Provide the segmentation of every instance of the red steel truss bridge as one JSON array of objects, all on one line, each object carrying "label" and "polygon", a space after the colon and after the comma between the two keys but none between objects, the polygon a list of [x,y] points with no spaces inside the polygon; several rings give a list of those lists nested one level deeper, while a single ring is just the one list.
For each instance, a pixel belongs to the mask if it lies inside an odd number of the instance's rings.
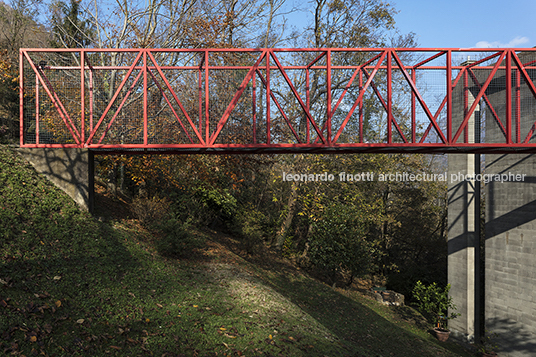
[{"label": "red steel truss bridge", "polygon": [[73,147],[113,153],[193,153],[364,152],[489,153],[536,152],[536,49],[459,49],[329,48],[325,49],[21,49],[20,54],[20,146],[40,148]]}]

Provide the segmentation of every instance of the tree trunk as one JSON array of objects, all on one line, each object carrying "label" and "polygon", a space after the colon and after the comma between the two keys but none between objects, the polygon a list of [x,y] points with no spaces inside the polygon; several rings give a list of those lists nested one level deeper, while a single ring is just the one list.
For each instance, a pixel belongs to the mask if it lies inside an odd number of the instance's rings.
[{"label": "tree trunk", "polygon": [[294,214],[295,205],[297,200],[297,186],[292,184],[291,188],[291,192],[289,196],[287,207],[288,207],[287,215],[280,229],[277,233],[276,238],[276,247],[279,251],[281,249],[284,243],[286,234],[291,225]]}]

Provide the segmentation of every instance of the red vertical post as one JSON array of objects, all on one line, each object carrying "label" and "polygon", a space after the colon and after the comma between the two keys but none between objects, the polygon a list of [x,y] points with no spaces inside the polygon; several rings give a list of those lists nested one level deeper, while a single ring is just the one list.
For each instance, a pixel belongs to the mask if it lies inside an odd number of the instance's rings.
[{"label": "red vertical post", "polygon": [[387,50],[387,122],[388,120],[387,127],[387,134],[388,144],[392,143],[392,85],[392,54],[391,50]]},{"label": "red vertical post", "polygon": [[512,56],[512,51],[507,49],[506,58],[506,71],[505,75],[506,85],[506,144],[512,144],[512,85],[511,76],[512,70],[511,66]]},{"label": "red vertical post", "polygon": [[[310,112],[310,71],[308,66],[306,69],[306,107],[308,112]],[[305,116],[306,124],[306,141],[308,145],[310,142],[310,123],[307,117],[308,116]]]},{"label": "red vertical post", "polygon": [[452,51],[448,49],[446,59],[446,71],[447,69],[446,78],[446,95],[447,101],[446,105],[447,109],[446,108],[447,114],[447,144],[451,145],[452,141],[452,105],[453,107],[452,98],[452,56]]},{"label": "red vertical post", "polygon": [[267,53],[266,58],[266,113],[267,131],[266,136],[267,134],[267,144],[270,144],[271,139],[270,132],[271,131],[270,124],[271,126],[270,119],[270,85],[270,57],[272,52],[271,48]]},{"label": "red vertical post", "polygon": [[80,91],[81,99],[81,123],[80,142],[83,146],[85,142],[85,54],[83,48],[80,51],[80,64],[81,70],[80,77],[81,93]]},{"label": "red vertical post", "polygon": [[253,74],[252,83],[252,101],[253,127],[253,143],[256,144],[256,73]]},{"label": "red vertical post", "polygon": [[331,135],[332,129],[332,108],[331,77],[331,51],[329,48],[327,51],[327,80],[326,87],[327,93],[327,142],[328,146],[331,146],[332,134]]},{"label": "red vertical post", "polygon": [[[466,70],[464,73],[463,101],[464,99],[464,118],[467,116],[468,112],[469,105],[468,104],[468,74]],[[468,132],[467,125],[464,129],[464,143],[468,143]]]},{"label": "red vertical post", "polygon": [[[202,108],[203,104],[203,99],[202,72],[202,67],[204,60],[203,58],[199,66],[198,75],[198,106],[199,126],[199,133],[202,135],[203,112]],[[204,55],[203,53],[203,57],[204,59]]]},{"label": "red vertical post", "polygon": [[39,133],[39,121],[40,111],[39,94],[40,96],[39,87],[39,80],[36,75],[36,81],[35,79],[36,85],[35,98],[36,98],[35,102],[36,114],[35,118],[36,122],[36,144],[40,144]]},{"label": "red vertical post", "polygon": [[20,123],[19,128],[19,140],[20,146],[23,146],[24,142],[24,84],[24,61],[23,52],[21,49],[19,52],[19,119]]},{"label": "red vertical post", "polygon": [[[416,143],[416,102],[415,92],[411,90],[411,141],[412,143]],[[416,68],[413,68],[411,74],[411,79],[416,89],[417,86],[416,83]]]},{"label": "red vertical post", "polygon": [[521,123],[520,125],[521,107],[521,100],[520,96],[521,86],[521,74],[518,68],[516,71],[516,143],[520,143],[520,129]]},{"label": "red vertical post", "polygon": [[94,97],[94,85],[93,70],[90,63],[89,65],[88,63],[89,73],[89,107],[90,105],[89,112],[89,116],[90,132],[94,131],[93,130],[93,117]]},{"label": "red vertical post", "polygon": [[144,145],[148,145],[148,98],[147,75],[147,50],[143,50],[143,104],[144,102],[143,109],[143,116],[144,134],[143,132],[144,140]]},{"label": "red vertical post", "polygon": [[[363,143],[364,139],[364,135],[363,131],[364,125],[364,117],[363,102],[363,98],[359,103],[359,143]],[[363,90],[363,73],[360,68],[359,73],[359,95],[361,95],[361,91]]]},{"label": "red vertical post", "polygon": [[204,60],[205,68],[205,143],[209,143],[210,142],[209,127],[209,54],[208,50],[205,50],[204,57],[205,55],[205,62]]}]

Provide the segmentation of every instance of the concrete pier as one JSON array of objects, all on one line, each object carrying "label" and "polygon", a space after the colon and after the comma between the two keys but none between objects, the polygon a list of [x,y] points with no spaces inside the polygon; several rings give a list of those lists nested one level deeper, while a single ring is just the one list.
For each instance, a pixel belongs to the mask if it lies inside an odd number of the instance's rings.
[{"label": "concrete pier", "polygon": [[[469,180],[465,178],[474,177],[481,173],[480,155],[474,154],[448,154],[448,281],[451,285],[450,294],[457,308],[456,313],[460,313],[459,317],[449,322],[449,326],[455,339],[468,343],[473,343],[480,335],[480,320],[482,314],[480,280],[480,247],[479,243],[480,231],[480,202],[481,186],[479,181],[474,179]],[[457,86],[453,94],[453,100],[454,108],[452,118],[455,127],[459,126],[465,117],[467,109],[474,103],[476,93],[469,86],[469,79],[467,75],[463,80],[464,86]],[[470,143],[480,142],[480,109],[478,106],[474,113],[470,116],[464,136]],[[461,65],[470,65],[470,61]]]},{"label": "concrete pier", "polygon": [[41,148],[21,148],[17,151],[26,158],[34,167],[38,172],[43,174],[58,187],[68,194],[82,209],[92,212],[94,199],[93,195],[94,191],[94,155],[90,150],[84,149],[63,148],[59,149]]},{"label": "concrete pier", "polygon": [[449,327],[452,331],[453,337],[461,341],[472,343],[479,334],[480,305],[479,300],[479,213],[479,205],[480,188],[476,181],[450,181],[450,174],[467,176],[479,171],[475,168],[475,154],[462,154],[460,155],[449,155],[448,210],[448,281],[451,285],[450,294],[457,308],[456,312],[461,314],[459,317],[449,322]]}]

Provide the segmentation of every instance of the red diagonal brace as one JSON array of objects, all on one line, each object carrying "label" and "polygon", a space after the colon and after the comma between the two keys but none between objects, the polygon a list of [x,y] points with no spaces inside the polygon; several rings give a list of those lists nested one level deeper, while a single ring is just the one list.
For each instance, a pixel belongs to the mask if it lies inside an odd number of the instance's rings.
[{"label": "red diagonal brace", "polygon": [[[507,53],[503,51],[501,54],[492,71],[482,87],[470,108],[453,139],[453,142],[457,142],[458,139],[464,129],[467,125],[468,122],[480,100],[481,99],[494,76],[500,66],[501,62],[504,58]],[[499,55],[498,53],[495,55]]]},{"label": "red diagonal brace", "polygon": [[[380,57],[383,52],[379,54],[370,59],[363,64],[358,67],[354,72],[354,73],[350,79],[334,108],[331,113],[335,113],[344,98],[344,97],[347,93],[348,90],[355,79],[356,75],[366,66],[372,62]],[[325,130],[327,125],[327,121],[323,124],[322,129],[322,134]],[[316,138],[315,143],[318,143],[318,138]],[[333,142],[336,142],[336,139],[334,139]]]},{"label": "red diagonal brace", "polygon": [[387,53],[386,51],[383,51],[373,71],[363,87],[358,97],[354,103],[333,139],[333,143],[336,143],[338,139],[356,108],[358,104],[362,101],[365,93],[384,60]]},{"label": "red diagonal brace", "polygon": [[[519,58],[515,52],[513,52],[512,57],[514,60],[518,68],[523,75],[525,82],[529,87],[534,97],[536,97],[536,88],[530,76],[529,76]],[[536,121],[535,121],[531,129],[523,142],[524,144],[528,143],[533,134],[536,129]]]},{"label": "red diagonal brace", "polygon": [[[149,56],[155,67],[162,78],[168,89],[171,93],[176,102],[179,106],[183,114],[187,119],[191,127],[195,133],[197,137],[202,144],[206,144],[205,143],[196,127],[189,116],[181,102],[178,98],[175,92],[172,88],[171,85],[165,76],[161,68],[157,64],[156,60],[151,52],[149,52]],[[169,102],[168,103],[174,114],[179,121],[181,125],[183,125],[175,111]],[[192,140],[185,129],[184,129],[191,141]],[[162,93],[165,97],[165,95],[162,89],[160,89]],[[157,80],[154,81],[158,84]],[[167,101],[167,96],[166,99]]]},{"label": "red diagonal brace", "polygon": [[[447,94],[440,105],[434,116],[434,118],[437,122],[439,115],[444,107],[444,106],[448,104],[449,98],[448,94]],[[463,68],[458,74],[456,78],[453,82],[451,86],[451,84],[446,84],[451,87],[450,88],[450,89],[455,88],[457,84],[467,69],[468,68]],[[429,133],[432,127],[432,121],[428,126],[424,133],[419,142],[420,144],[424,143],[424,141]],[[448,131],[452,129],[453,128],[447,128]],[[449,99],[452,100],[452,98]]]},{"label": "red diagonal brace", "polygon": [[27,52],[23,52],[30,65],[34,71],[39,81],[42,83],[45,90],[52,102],[70,133],[77,144],[81,144],[79,139],[80,135],[68,115],[61,101],[57,95],[53,90],[52,86],[42,71],[37,68],[29,56]]},{"label": "red diagonal brace", "polygon": [[[289,128],[299,143],[302,143],[297,133],[290,122],[290,121],[284,111],[284,110],[279,103],[279,102],[273,93],[273,91],[270,91],[270,97],[271,97],[278,108],[279,111],[285,120]],[[265,87],[266,87],[267,82],[260,71],[261,70],[256,71]]]},{"label": "red diagonal brace", "polygon": [[421,105],[421,106],[427,115],[440,137],[443,142],[444,143],[448,142],[447,141],[439,126],[436,121],[434,116],[433,116],[425,102],[408,73],[402,63],[395,51],[393,51],[395,61],[402,72],[406,80],[410,86],[414,94]]},{"label": "red diagonal brace", "polygon": [[[247,85],[258,68],[262,60],[266,55],[268,51],[264,50],[261,55],[254,65],[250,68],[247,74],[241,84],[238,91],[236,93],[231,102],[225,111],[222,117],[218,123],[215,131],[212,135],[209,140],[209,144],[213,145],[218,136],[229,117],[239,100]],[[208,96],[208,92],[206,95]]]},{"label": "red diagonal brace", "polygon": [[[498,114],[493,107],[491,102],[488,98],[484,91],[484,93],[483,98],[488,108],[492,114],[495,120],[499,126],[505,137],[506,139],[506,130],[503,124],[500,119]],[[468,68],[468,72],[471,77],[475,83],[478,87],[481,90],[482,86],[478,79],[471,68]]]},{"label": "red diagonal brace", "polygon": [[142,55],[143,50],[140,50],[133,63],[130,67],[128,71],[122,81],[108,105],[102,115],[95,127],[94,127],[87,140],[86,145],[89,145],[100,126],[102,122],[108,113],[128,79],[139,61]]},{"label": "red diagonal brace", "polygon": [[289,78],[275,54],[272,50],[270,53],[285,80],[289,86],[295,97],[298,101],[304,112],[316,131],[318,136],[319,136],[323,143],[327,143],[323,136],[314,120],[311,115],[306,105],[301,98],[299,94],[292,83]]},{"label": "red diagonal brace", "polygon": [[[391,109],[390,109],[384,99],[379,90],[375,84],[373,79],[372,83],[371,81],[371,86],[379,100],[382,105],[383,106],[387,113],[392,113],[392,106]],[[397,122],[394,118],[391,118],[391,120],[405,144],[406,142],[407,144],[407,139],[406,139]],[[369,74],[363,67],[363,72],[368,79]],[[391,134],[387,136],[391,137]]]},{"label": "red diagonal brace", "polygon": [[[104,138],[110,129],[115,120],[126,102],[126,101],[132,92],[133,89],[139,80],[143,73],[143,71],[140,71],[140,72],[128,90],[125,96],[121,102],[107,126],[97,144],[101,144]],[[146,132],[144,129],[144,133]],[[146,142],[145,145],[147,144]]]},{"label": "red diagonal brace", "polygon": [[156,77],[150,69],[148,71],[165,100],[172,112],[182,128],[185,133],[192,144],[194,144],[194,143],[186,128],[182,122],[180,118],[176,112],[168,98],[163,89],[158,82],[158,81]]}]

